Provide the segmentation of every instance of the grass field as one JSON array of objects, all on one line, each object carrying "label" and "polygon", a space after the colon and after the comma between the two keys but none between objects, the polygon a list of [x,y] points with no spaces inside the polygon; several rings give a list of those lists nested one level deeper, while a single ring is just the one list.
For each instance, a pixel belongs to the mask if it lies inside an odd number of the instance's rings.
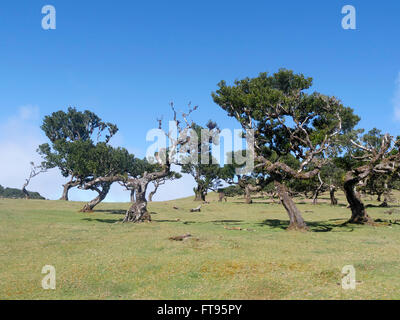
[{"label": "grass field", "polygon": [[[331,207],[325,202],[313,207],[308,200],[297,199],[298,205],[310,227],[310,232],[286,231],[287,217],[282,206],[259,199],[252,205],[245,205],[242,199],[231,199],[226,203],[217,203],[215,195],[209,195],[210,204],[203,205],[201,213],[189,213],[189,209],[198,205],[192,198],[148,204],[150,211],[155,212],[152,223],[136,224],[114,223],[121,221],[128,203],[105,203],[100,205],[96,212],[88,214],[78,213],[83,203],[33,200],[0,200],[0,299],[292,299],[400,299],[400,221],[400,213],[388,215],[385,208],[368,208],[371,216],[379,221],[377,226],[340,226],[350,215],[342,196],[338,207]],[[354,291],[341,288],[342,267],[346,265],[352,265],[356,268],[357,287]],[[45,265],[52,265],[56,268],[57,290],[43,290],[41,269]],[[189,232],[194,237],[182,242],[168,240],[172,237]],[[244,228],[249,230],[228,230],[223,226]]]}]

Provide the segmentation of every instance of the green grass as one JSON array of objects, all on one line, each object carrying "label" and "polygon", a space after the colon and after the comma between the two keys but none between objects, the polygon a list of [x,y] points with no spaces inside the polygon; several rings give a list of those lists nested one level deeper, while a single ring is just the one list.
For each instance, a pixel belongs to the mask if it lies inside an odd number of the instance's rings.
[{"label": "green grass", "polygon": [[[310,227],[310,232],[286,231],[287,216],[280,204],[267,203],[259,198],[253,205],[245,205],[242,199],[231,199],[226,203],[217,203],[215,195],[209,195],[210,204],[203,205],[201,213],[189,213],[189,209],[199,205],[188,199],[148,204],[150,211],[155,212],[152,223],[136,224],[114,223],[121,220],[129,204],[105,203],[100,205],[96,212],[88,214],[78,213],[83,203],[33,200],[0,200],[0,299],[400,299],[400,224],[394,223],[400,217],[400,213],[386,214],[384,208],[371,208],[367,210],[373,218],[382,220],[378,226],[340,226],[350,215],[341,196],[340,206],[334,208],[323,202],[316,206],[311,205],[309,200],[299,199],[299,207]],[[346,265],[355,265],[358,284],[356,290],[342,290],[341,285],[341,268]],[[43,265],[55,265],[57,274],[57,290],[43,290],[41,286]],[[183,242],[171,241],[169,237],[184,234],[190,232],[194,237]],[[226,230],[224,226],[248,228],[255,231]]]}]

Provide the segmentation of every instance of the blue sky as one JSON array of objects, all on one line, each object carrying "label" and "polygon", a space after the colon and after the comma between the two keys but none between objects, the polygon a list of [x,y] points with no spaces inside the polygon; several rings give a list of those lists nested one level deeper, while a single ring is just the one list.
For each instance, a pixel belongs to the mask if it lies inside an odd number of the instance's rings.
[{"label": "blue sky", "polygon": [[[247,76],[254,76],[263,71],[273,72],[284,67],[314,78],[314,89],[323,93],[337,96],[348,106],[352,107],[362,119],[360,126],[369,129],[375,126],[393,134],[399,134],[400,118],[395,116],[395,106],[400,106],[400,0],[372,1],[315,1],[188,1],[127,1],[25,0],[13,1],[5,0],[0,2],[0,145],[5,154],[2,165],[11,166],[8,175],[0,172],[0,183],[18,186],[29,168],[30,152],[34,159],[35,143],[45,141],[38,128],[44,115],[71,106],[94,111],[105,120],[117,123],[121,131],[114,142],[126,147],[139,156],[143,156],[149,144],[145,140],[146,132],[156,125],[156,118],[163,114],[166,120],[170,114],[168,104],[172,100],[182,110],[189,101],[200,106],[193,118],[202,124],[212,117],[223,128],[238,128],[237,124],[213,103],[210,95],[220,80],[230,81]],[[49,4],[56,8],[57,29],[44,31],[41,27],[42,7]],[[342,7],[349,4],[356,8],[357,30],[345,30],[341,28]],[[60,190],[51,187],[53,179],[44,178],[35,186],[46,189],[47,196],[53,199]],[[182,196],[190,189],[188,180],[182,186]]]}]

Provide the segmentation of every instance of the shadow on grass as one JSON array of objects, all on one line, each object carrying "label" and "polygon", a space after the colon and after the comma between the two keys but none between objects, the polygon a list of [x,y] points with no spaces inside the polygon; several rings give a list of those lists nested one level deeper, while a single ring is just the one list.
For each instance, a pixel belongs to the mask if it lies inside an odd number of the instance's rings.
[{"label": "shadow on grass", "polygon": [[[262,201],[253,202],[250,204],[246,204],[244,200],[242,201],[233,201],[229,203],[238,204],[244,204],[249,206],[256,205],[267,205],[280,204],[277,202],[275,203],[271,201],[269,202],[265,201],[261,202]],[[253,200],[255,199],[254,197]]]},{"label": "shadow on grass", "polygon": [[96,210],[92,211],[95,213],[97,212],[101,213],[118,214],[126,214],[126,210],[112,210],[98,209],[100,210]]},{"label": "shadow on grass", "polygon": [[[344,224],[336,224],[324,221],[316,221],[312,222],[306,221],[307,226],[309,227],[311,232],[350,232],[354,231],[354,228],[348,225]],[[268,219],[256,225],[261,226],[268,226],[274,228],[278,228],[283,230],[287,229],[289,225],[289,221],[285,220],[273,219]],[[337,219],[332,219],[335,220]]]},{"label": "shadow on grass", "polygon": [[370,204],[366,204],[365,207],[366,208],[380,208],[385,209],[392,208],[396,208],[400,207],[400,205],[390,204],[385,206],[381,205]]},{"label": "shadow on grass", "polygon": [[242,220],[215,220],[211,221],[183,221],[182,223],[186,225],[197,224],[207,224],[211,223],[217,225],[221,225],[232,224],[239,225],[244,223],[244,221]]},{"label": "shadow on grass", "polygon": [[243,222],[243,220],[215,220],[210,222],[214,223],[234,223]]},{"label": "shadow on grass", "polygon": [[100,219],[96,218],[96,219],[89,218],[86,218],[82,219],[82,220],[90,222],[97,222],[113,224],[114,223],[121,222],[124,220],[122,219],[116,219],[118,220],[112,219]]}]

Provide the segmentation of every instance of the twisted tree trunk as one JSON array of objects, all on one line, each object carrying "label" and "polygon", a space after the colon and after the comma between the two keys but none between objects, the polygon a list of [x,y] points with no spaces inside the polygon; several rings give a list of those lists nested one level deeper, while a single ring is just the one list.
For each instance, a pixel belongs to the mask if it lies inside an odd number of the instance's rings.
[{"label": "twisted tree trunk", "polygon": [[320,184],[315,191],[313,198],[313,205],[316,205],[317,204],[317,200],[320,193],[324,185],[324,183],[321,178],[320,174],[318,172],[318,178],[320,182]]},{"label": "twisted tree trunk", "polygon": [[335,197],[335,193],[336,189],[335,186],[331,185],[330,188],[330,196],[331,206],[336,206],[338,204],[338,200]]},{"label": "twisted tree trunk", "polygon": [[170,166],[169,162],[164,166],[162,171],[152,172],[144,172],[142,177],[138,178],[131,178],[126,185],[131,190],[131,194],[135,194],[135,200],[127,211],[123,222],[136,222],[134,223],[143,222],[151,222],[151,215],[147,210],[147,206],[146,193],[149,183],[166,177],[170,174]]},{"label": "twisted tree trunk", "polygon": [[151,222],[151,216],[147,209],[146,191],[149,182],[144,182],[140,184],[136,190],[136,200],[127,211],[123,222],[143,222],[148,221],[146,222]]},{"label": "twisted tree trunk", "polygon": [[95,206],[96,206],[105,199],[110,189],[111,185],[111,183],[107,182],[101,184],[101,189],[97,188],[92,188],[92,190],[94,190],[98,192],[98,196],[85,205],[80,211],[81,212],[92,212]]},{"label": "twisted tree trunk", "polygon": [[253,202],[251,197],[251,193],[260,191],[262,188],[262,186],[255,186],[247,182],[246,179],[240,179],[238,184],[243,190],[244,188],[244,194],[245,202],[246,204],[250,204]]},{"label": "twisted tree trunk", "polygon": [[25,197],[25,199],[29,200],[30,199],[30,195],[26,188],[27,188],[32,178],[33,178],[42,173],[47,172],[47,168],[46,167],[42,167],[42,165],[36,166],[35,165],[32,161],[31,164],[31,171],[29,176],[26,180],[25,178],[25,182],[22,188],[22,192],[24,193]]},{"label": "twisted tree trunk", "polygon": [[274,184],[282,204],[287,212],[289,216],[290,222],[288,230],[307,230],[308,228],[303,218],[302,217],[301,213],[296,206],[294,202],[290,196],[287,187],[283,184],[277,181],[274,181]]},{"label": "twisted tree trunk", "polygon": [[31,199],[30,198],[30,195],[28,191],[26,189],[26,185],[25,183],[22,189],[23,194],[24,193],[26,201],[27,200]]},{"label": "twisted tree trunk", "polygon": [[153,191],[149,193],[149,202],[152,202],[153,200],[153,196],[155,195],[156,191],[157,190],[153,190]]},{"label": "twisted tree trunk", "polygon": [[246,185],[245,190],[245,202],[246,204],[250,204],[252,203],[251,194],[250,185]]},{"label": "twisted tree trunk", "polygon": [[360,196],[356,193],[355,188],[356,184],[360,181],[351,171],[345,175],[344,189],[347,201],[348,201],[352,213],[349,223],[362,224],[368,224],[374,222],[369,216],[366,211],[363,203],[361,200]]},{"label": "twisted tree trunk", "polygon": [[69,191],[70,189],[79,185],[79,182],[77,181],[72,181],[72,180],[67,183],[63,185],[63,192],[61,198],[59,200],[65,201],[69,201]]},{"label": "twisted tree trunk", "polygon": [[65,201],[69,201],[68,193],[69,191],[72,187],[69,183],[63,185],[63,191],[62,195],[59,200]]},{"label": "twisted tree trunk", "polygon": [[195,201],[206,201],[206,192],[203,187],[198,186],[195,190],[194,188],[195,196],[194,202]]},{"label": "twisted tree trunk", "polygon": [[385,182],[384,187],[384,193],[383,191],[384,198],[383,202],[380,205],[380,207],[388,207],[389,197],[390,192],[388,186],[387,182]]}]

